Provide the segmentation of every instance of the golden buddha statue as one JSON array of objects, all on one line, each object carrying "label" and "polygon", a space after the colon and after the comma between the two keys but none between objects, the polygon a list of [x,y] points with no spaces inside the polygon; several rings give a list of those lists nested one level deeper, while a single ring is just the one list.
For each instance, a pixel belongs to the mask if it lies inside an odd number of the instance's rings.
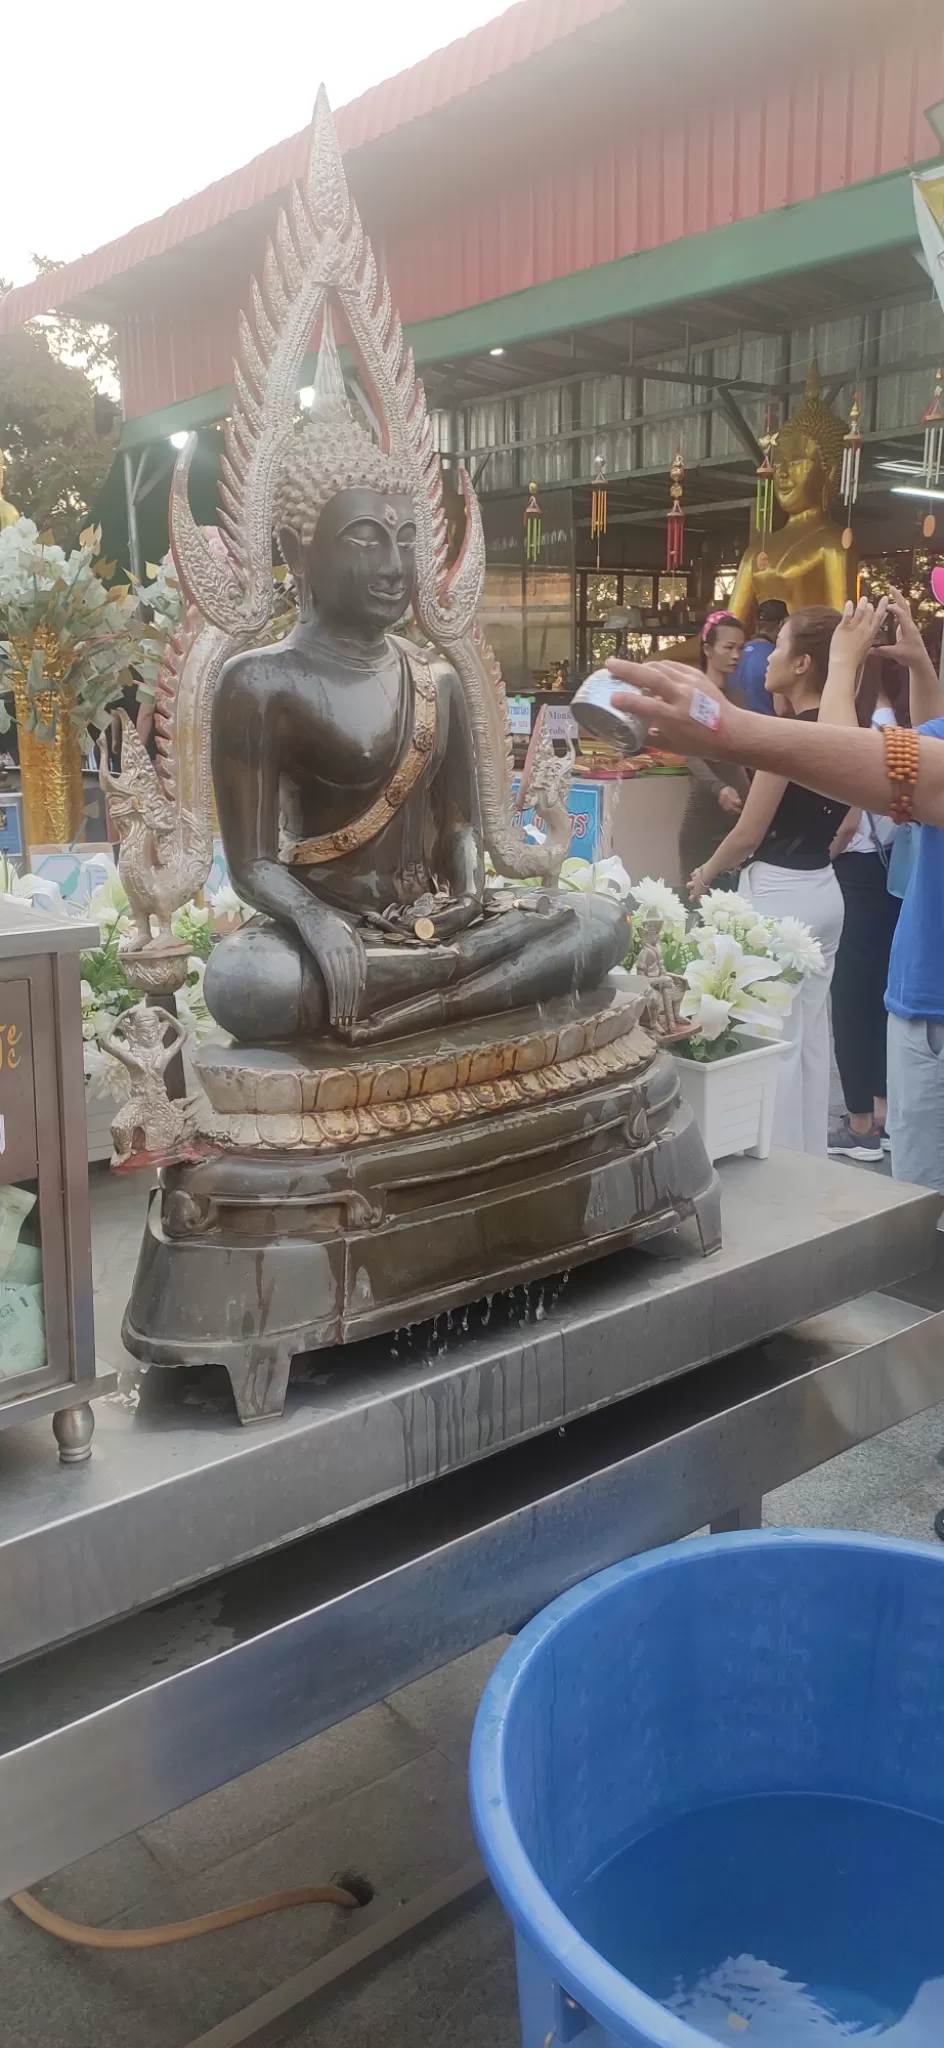
[{"label": "golden buddha statue", "polygon": [[4,499],[3,492],[5,461],[2,449],[0,449],[0,531],[16,522],[20,516],[18,510]]},{"label": "golden buddha statue", "polygon": [[855,556],[843,548],[841,530],[830,514],[838,495],[845,429],[842,420],[823,401],[818,364],[812,363],[802,402],[778,433],[773,455],[775,496],[787,523],[769,535],[755,534],[740,563],[730,608],[751,633],[760,601],[782,599],[791,612],[813,605],[827,605],[841,610],[855,586]]}]

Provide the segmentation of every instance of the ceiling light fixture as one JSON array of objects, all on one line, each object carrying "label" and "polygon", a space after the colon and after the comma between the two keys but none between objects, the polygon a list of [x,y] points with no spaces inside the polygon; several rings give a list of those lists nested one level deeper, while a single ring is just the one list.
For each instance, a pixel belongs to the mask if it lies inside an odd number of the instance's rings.
[{"label": "ceiling light fixture", "polygon": [[190,435],[189,431],[177,431],[169,437],[170,445],[179,451],[185,447],[190,439]]},{"label": "ceiling light fixture", "polygon": [[944,501],[944,490],[936,490],[924,487],[896,485],[892,487],[892,494],[937,501]]},{"label": "ceiling light fixture", "polygon": [[499,357],[503,356],[505,352],[503,346],[496,346],[491,348],[489,352],[492,357]]}]

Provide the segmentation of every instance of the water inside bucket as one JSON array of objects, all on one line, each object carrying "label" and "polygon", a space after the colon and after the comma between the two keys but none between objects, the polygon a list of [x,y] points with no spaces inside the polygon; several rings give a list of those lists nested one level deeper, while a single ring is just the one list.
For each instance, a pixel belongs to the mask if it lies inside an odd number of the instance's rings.
[{"label": "water inside bucket", "polygon": [[731,2043],[743,2036],[746,2048],[835,2048],[835,2043],[881,2041],[883,2048],[941,2048],[944,2043],[944,1825],[892,1808],[850,1799],[789,1795],[724,1802],[683,1816],[632,1843],[579,1890],[565,1910],[584,1938],[629,1980],[712,2041]]}]

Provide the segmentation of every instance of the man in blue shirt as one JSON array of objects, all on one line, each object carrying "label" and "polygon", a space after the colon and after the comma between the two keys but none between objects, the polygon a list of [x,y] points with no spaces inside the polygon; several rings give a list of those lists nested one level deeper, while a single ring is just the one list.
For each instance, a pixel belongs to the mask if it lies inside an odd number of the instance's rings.
[{"label": "man in blue shirt", "polygon": [[758,608],[754,636],[747,641],[731,681],[732,690],[740,692],[745,708],[760,713],[774,715],[774,702],[765,687],[768,663],[781,626],[788,615],[788,609],[784,601],[775,599],[762,602]]}]

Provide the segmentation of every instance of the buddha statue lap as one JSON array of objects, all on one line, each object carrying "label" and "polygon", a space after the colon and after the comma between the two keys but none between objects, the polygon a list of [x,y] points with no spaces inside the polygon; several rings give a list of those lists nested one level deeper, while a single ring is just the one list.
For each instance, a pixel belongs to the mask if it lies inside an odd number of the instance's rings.
[{"label": "buddha statue lap", "polygon": [[[719,1187],[670,1062],[643,1028],[648,985],[609,973],[629,950],[628,912],[613,898],[556,889],[571,837],[567,798],[572,758],[558,759],[544,731],[533,739],[518,801],[539,811],[547,830],[536,846],[516,823],[504,682],[473,620],[484,577],[484,543],[476,498],[464,473],[465,539],[455,554],[424,397],[348,193],[325,96],[316,109],[308,177],[278,229],[242,340],[221,490],[225,556],[209,548],[188,507],[189,448],[180,455],[171,491],[171,538],[188,608],[157,689],[158,767],[126,724],[122,777],[109,790],[136,929],[126,973],[152,995],[182,985],[188,949],[172,941],[172,911],[205,882],[213,851],[213,792],[231,880],[256,915],[213,949],[204,979],[208,1006],[229,1038],[200,1048],[188,1159],[163,1166],[123,1329],[128,1350],[153,1365],[224,1364],[244,1422],[280,1414],[294,1355],[376,1334],[692,1222],[694,1248],[707,1253],[720,1243]],[[382,423],[382,442],[352,415],[334,339],[331,305],[339,307]],[[261,646],[271,603],[273,533],[295,582],[299,620],[286,642]],[[313,406],[296,422],[293,397],[311,330],[320,333]],[[417,639],[395,634],[412,596]],[[486,855],[508,884],[486,890]]]},{"label": "buddha statue lap", "polygon": [[819,369],[814,362],[807,379],[803,401],[777,434],[773,455],[775,498],[786,517],[785,524],[770,534],[754,536],[741,561],[730,606],[750,634],[759,603],[780,598],[792,612],[815,604],[842,609],[855,587],[855,557],[842,545],[842,532],[830,513],[838,497],[845,428],[841,419],[823,402]]}]

